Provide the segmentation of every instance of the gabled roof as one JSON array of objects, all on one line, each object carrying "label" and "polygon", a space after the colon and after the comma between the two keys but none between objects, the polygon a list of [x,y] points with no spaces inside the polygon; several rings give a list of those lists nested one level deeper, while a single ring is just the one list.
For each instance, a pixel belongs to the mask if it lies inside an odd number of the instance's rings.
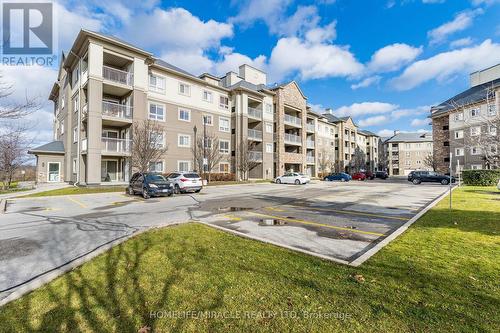
[{"label": "gabled roof", "polygon": [[326,118],[329,121],[333,123],[337,123],[341,121],[343,121],[332,114],[330,113],[323,113],[322,116]]},{"label": "gabled roof", "polygon": [[296,81],[292,80],[293,81],[285,82],[287,83],[277,84],[278,85],[267,87],[271,90],[275,90],[278,89],[283,88],[289,85],[294,84],[304,99],[308,99],[307,98],[300,88]]},{"label": "gabled roof", "polygon": [[243,88],[244,89],[260,93],[264,91],[271,94],[274,94],[274,92],[270,91],[264,84],[256,85],[244,80],[242,80],[228,87],[229,90],[234,90]]},{"label": "gabled roof", "polygon": [[500,86],[500,77],[498,79],[472,87],[453,97],[438,105],[431,108],[431,117],[438,115],[440,115],[453,110],[459,107],[465,106],[480,102],[486,100],[486,95],[489,88],[496,88]]},{"label": "gabled roof", "polygon": [[62,141],[54,141],[49,143],[48,143],[30,150],[27,152],[30,154],[34,154],[34,155],[46,153],[44,154],[64,154],[64,145]]},{"label": "gabled roof", "polygon": [[370,131],[366,130],[359,129],[358,132],[359,133],[360,133],[367,136],[374,136],[378,137],[378,135]]},{"label": "gabled roof", "polygon": [[392,137],[385,142],[431,142],[433,141],[432,135],[429,133],[398,133]]},{"label": "gabled roof", "polygon": [[157,58],[154,59],[154,64],[160,67],[161,67],[175,71],[192,77],[196,79],[198,79],[200,78],[188,72],[161,59]]}]

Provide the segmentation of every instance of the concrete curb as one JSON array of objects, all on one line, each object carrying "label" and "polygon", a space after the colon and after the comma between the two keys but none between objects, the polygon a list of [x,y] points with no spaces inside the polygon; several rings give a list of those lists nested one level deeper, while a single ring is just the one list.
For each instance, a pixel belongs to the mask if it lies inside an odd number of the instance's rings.
[{"label": "concrete curb", "polygon": [[146,228],[104,244],[64,264],[24,284],[11,293],[6,297],[0,300],[0,308],[10,302],[15,300],[32,291],[50,282],[63,274],[68,272],[80,266],[90,260],[104,253],[114,247],[130,239],[148,231],[177,225],[186,223],[190,221],[184,222],[175,222]]},{"label": "concrete curb", "polygon": [[6,210],[7,200],[8,199],[0,199],[0,214],[4,214]]},{"label": "concrete curb", "polygon": [[[428,211],[436,205],[444,198],[449,195],[449,191],[447,191],[435,199],[412,218],[372,248],[348,264],[351,266],[357,267],[359,266],[379,251],[393,240],[403,233],[414,223],[422,216]],[[452,192],[459,187],[455,186],[452,188]]]}]

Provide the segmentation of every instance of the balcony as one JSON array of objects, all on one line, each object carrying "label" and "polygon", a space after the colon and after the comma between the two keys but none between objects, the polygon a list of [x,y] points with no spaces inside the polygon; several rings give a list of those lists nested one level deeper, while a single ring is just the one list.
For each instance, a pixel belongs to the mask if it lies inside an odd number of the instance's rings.
[{"label": "balcony", "polygon": [[303,162],[304,156],[303,154],[286,152],[283,154],[283,158],[285,162],[285,163],[289,163],[302,164]]},{"label": "balcony", "polygon": [[297,117],[292,116],[285,114],[284,117],[284,123],[288,125],[296,126],[297,127],[301,127],[302,123],[301,119]]},{"label": "balcony", "polygon": [[306,128],[307,132],[311,132],[313,133],[315,132],[315,128],[314,124],[307,123],[306,126]]},{"label": "balcony", "polygon": [[111,67],[104,65],[103,68],[103,78],[106,80],[128,86],[132,86],[133,84],[133,74],[129,72]]},{"label": "balcony", "polygon": [[87,151],[87,142],[88,144],[87,138],[83,138],[85,139],[82,139],[81,144],[81,151]]},{"label": "balcony", "polygon": [[102,137],[101,140],[101,147],[102,153],[112,154],[113,155],[127,155],[131,153],[131,148],[132,144],[130,139],[121,139]]},{"label": "balcony", "polygon": [[315,159],[314,156],[306,156],[306,162],[309,164],[313,164],[315,163]]},{"label": "balcony", "polygon": [[250,107],[248,107],[248,117],[251,118],[259,120],[263,119],[262,118],[262,110],[256,108]]},{"label": "balcony", "polygon": [[306,143],[306,148],[310,149],[314,149],[315,147],[315,141],[311,140],[307,140]]},{"label": "balcony", "polygon": [[263,158],[263,153],[259,151],[250,151],[248,152],[249,156],[248,157],[250,161],[255,162],[262,162]]},{"label": "balcony", "polygon": [[88,115],[88,104],[84,104],[86,105],[83,105],[82,110],[82,116],[84,117]]},{"label": "balcony", "polygon": [[133,107],[128,105],[120,104],[106,101],[102,101],[102,115],[106,117],[124,119],[132,119],[132,115]]},{"label": "balcony", "polygon": [[301,145],[302,143],[301,137],[297,135],[285,133],[284,136],[284,142],[288,144]]},{"label": "balcony", "polygon": [[248,139],[256,141],[262,141],[262,131],[258,130],[250,129],[248,129]]}]

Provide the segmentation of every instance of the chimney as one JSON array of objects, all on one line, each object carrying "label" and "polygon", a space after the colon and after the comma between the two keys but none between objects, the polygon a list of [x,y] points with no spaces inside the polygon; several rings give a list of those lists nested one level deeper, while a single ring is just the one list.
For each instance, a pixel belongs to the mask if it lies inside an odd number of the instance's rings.
[{"label": "chimney", "polygon": [[400,131],[398,130],[394,130],[394,135],[396,135],[400,133]]},{"label": "chimney", "polygon": [[326,107],[325,112],[329,114],[333,114],[333,112],[332,108],[327,108]]}]

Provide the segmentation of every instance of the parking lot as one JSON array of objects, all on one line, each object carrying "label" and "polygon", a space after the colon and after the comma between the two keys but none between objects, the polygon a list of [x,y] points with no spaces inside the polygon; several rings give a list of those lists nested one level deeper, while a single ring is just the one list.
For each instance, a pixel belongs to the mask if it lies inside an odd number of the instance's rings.
[{"label": "parking lot", "polygon": [[8,201],[6,213],[0,216],[0,300],[29,282],[35,280],[101,248],[106,245],[147,229],[176,223],[199,222],[244,236],[345,263],[350,263],[406,222],[427,204],[447,190],[446,186],[434,185],[415,185],[402,181],[384,181],[376,180],[368,182],[316,182],[306,185],[255,184],[207,187],[199,194],[186,194],[145,200],[138,196],[130,196],[123,193],[111,193],[18,199]]}]

